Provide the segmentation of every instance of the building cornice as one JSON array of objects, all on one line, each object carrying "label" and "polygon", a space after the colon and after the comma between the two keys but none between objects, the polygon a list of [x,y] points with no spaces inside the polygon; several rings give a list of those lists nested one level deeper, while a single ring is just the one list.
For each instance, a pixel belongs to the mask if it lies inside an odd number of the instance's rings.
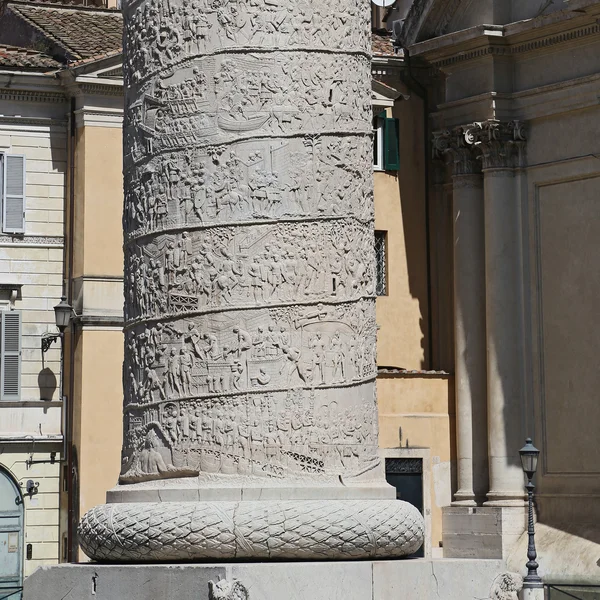
[{"label": "building cornice", "polygon": [[7,125],[13,124],[20,126],[51,127],[64,127],[67,123],[67,119],[59,119],[40,117],[32,117],[10,116],[0,115],[0,123]]},{"label": "building cornice", "polygon": [[[420,44],[413,47],[413,52],[425,58],[433,65],[442,70],[447,67],[461,63],[480,59],[487,56],[514,56],[546,49],[556,45],[568,43],[577,40],[578,44],[584,38],[600,35],[600,23],[593,23],[566,31],[560,33],[550,34],[519,43],[512,43],[506,31],[499,35],[491,30],[478,27],[468,31],[474,35],[470,37],[466,37],[462,40],[443,40],[444,44],[431,50],[432,55],[427,57],[428,49]],[[461,42],[472,46],[474,42],[478,42],[476,46],[469,49],[460,46]],[[442,38],[455,38],[454,34]],[[441,37],[436,41],[442,41]],[[439,57],[434,56],[439,53]]]},{"label": "building cornice", "polygon": [[483,120],[489,118],[504,120],[522,119],[528,121],[568,112],[594,107],[598,106],[598,86],[600,82],[600,74],[594,74],[511,93],[488,92],[437,105],[432,117],[434,127],[445,128],[461,124],[471,119]]},{"label": "building cornice", "polygon": [[65,103],[66,99],[64,92],[56,92],[36,90],[19,89],[9,88],[0,88],[0,100],[16,102],[35,102],[55,104]]},{"label": "building cornice", "polygon": [[123,123],[123,109],[110,109],[90,108],[84,107],[75,111],[76,127],[102,127],[121,128]]}]

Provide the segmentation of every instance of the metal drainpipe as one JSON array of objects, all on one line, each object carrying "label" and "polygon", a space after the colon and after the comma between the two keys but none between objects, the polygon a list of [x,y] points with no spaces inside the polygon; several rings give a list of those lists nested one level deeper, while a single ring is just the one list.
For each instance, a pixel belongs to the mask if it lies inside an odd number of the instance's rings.
[{"label": "metal drainpipe", "polygon": [[412,91],[420,97],[423,103],[423,128],[425,137],[424,144],[424,166],[425,188],[425,211],[426,219],[425,224],[426,246],[427,297],[427,313],[428,333],[427,338],[428,350],[426,356],[426,369],[431,369],[440,367],[432,365],[433,349],[433,319],[431,269],[431,243],[430,220],[430,204],[429,191],[430,187],[429,176],[430,145],[429,126],[429,105],[427,89],[415,78],[413,74],[410,54],[408,49],[403,48],[405,62],[407,68],[399,73],[403,83]]},{"label": "metal drainpipe", "polygon": [[[73,542],[75,538],[73,522],[75,512],[73,483],[75,480],[73,476],[73,407],[74,385],[75,341],[76,323],[72,320],[70,324],[71,332],[69,355],[70,364],[69,375],[69,396],[67,404],[66,434],[67,442],[68,509],[67,528],[67,562],[73,562]],[[70,128],[69,137],[70,141],[69,166],[69,226],[68,277],[67,281],[68,291],[68,301],[73,306],[74,293],[73,286],[74,242],[74,220],[75,192],[74,188],[75,178],[74,170],[75,166],[75,150],[76,130],[75,115],[76,99],[71,97],[69,122]]]}]

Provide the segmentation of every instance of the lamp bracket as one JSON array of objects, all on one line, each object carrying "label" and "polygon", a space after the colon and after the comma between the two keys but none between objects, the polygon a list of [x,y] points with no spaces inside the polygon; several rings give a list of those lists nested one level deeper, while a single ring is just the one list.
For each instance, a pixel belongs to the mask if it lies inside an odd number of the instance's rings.
[{"label": "lamp bracket", "polygon": [[48,332],[43,334],[41,340],[41,346],[42,354],[44,354],[49,350],[51,346],[55,341],[61,337],[61,333],[54,333]]}]

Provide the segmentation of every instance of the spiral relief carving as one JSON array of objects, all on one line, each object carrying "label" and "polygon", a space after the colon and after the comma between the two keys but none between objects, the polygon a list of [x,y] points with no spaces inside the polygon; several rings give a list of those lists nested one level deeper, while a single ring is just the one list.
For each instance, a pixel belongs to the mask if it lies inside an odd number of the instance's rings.
[{"label": "spiral relief carving", "polygon": [[[127,561],[250,558],[355,558],[399,556],[413,552],[422,542],[422,517],[413,507],[389,498],[379,466],[376,394],[376,346],[369,39],[369,16],[367,0],[343,0],[333,13],[330,6],[317,0],[129,0],[124,7],[125,36],[124,71],[126,85],[124,137],[125,330],[123,459],[120,480],[123,498],[175,478],[166,502],[110,503],[86,513],[79,530],[84,551],[95,560]],[[315,500],[248,501],[230,502],[218,498],[218,488],[265,488],[314,489]],[[177,502],[177,487],[187,483],[215,490],[215,502]],[[352,497],[351,486],[361,486],[360,500],[327,499]]]}]

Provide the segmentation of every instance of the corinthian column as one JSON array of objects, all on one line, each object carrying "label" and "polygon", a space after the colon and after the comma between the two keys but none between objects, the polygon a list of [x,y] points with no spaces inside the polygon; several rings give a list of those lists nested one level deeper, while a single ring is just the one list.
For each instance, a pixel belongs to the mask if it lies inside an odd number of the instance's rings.
[{"label": "corinthian column", "polygon": [[368,11],[364,0],[343,0],[334,12],[319,0],[250,1],[234,0],[149,0],[125,5],[125,296],[124,439],[122,471],[118,487],[108,493],[108,502],[85,515],[80,528],[81,546],[92,559],[125,561],[266,558],[330,559],[399,556],[413,552],[422,544],[423,520],[415,508],[394,499],[394,492],[384,481],[378,453],[375,384],[375,324]]},{"label": "corinthian column", "polygon": [[523,269],[521,243],[521,209],[515,169],[520,166],[525,142],[522,126],[518,122],[502,123],[495,120],[475,124],[467,130],[466,137],[480,153],[484,178],[487,353],[488,431],[490,482],[487,504],[500,506],[523,505],[523,477],[518,455],[519,441],[523,436],[522,428],[524,420],[525,394],[523,366]]},{"label": "corinthian column", "polygon": [[434,135],[434,143],[439,153],[450,157],[452,176],[453,254],[455,373],[456,426],[457,434],[457,478],[458,488],[454,496],[453,505],[473,506],[485,497],[488,488],[487,465],[486,374],[485,270],[483,177],[475,152],[466,142],[463,128],[457,128],[451,132],[447,131]]}]

